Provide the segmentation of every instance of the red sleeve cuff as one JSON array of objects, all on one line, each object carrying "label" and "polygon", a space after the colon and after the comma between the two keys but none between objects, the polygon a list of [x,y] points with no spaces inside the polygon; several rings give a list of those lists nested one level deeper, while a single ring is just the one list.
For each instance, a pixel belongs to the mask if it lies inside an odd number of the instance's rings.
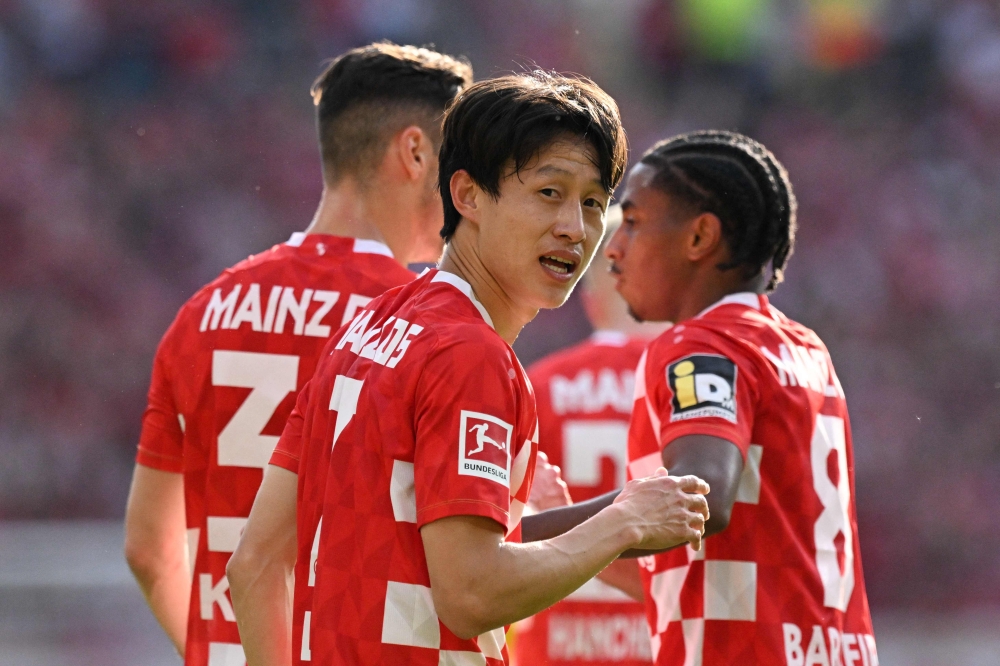
[{"label": "red sleeve cuff", "polygon": [[739,432],[730,427],[723,425],[717,425],[704,423],[693,423],[668,426],[667,431],[661,433],[662,449],[666,448],[675,440],[686,435],[703,435],[717,437],[733,443],[740,451],[745,463],[749,442],[742,443]]},{"label": "red sleeve cuff", "polygon": [[285,469],[295,474],[298,474],[299,466],[299,458],[281,450],[275,448],[269,461],[269,464]]},{"label": "red sleeve cuff", "polygon": [[417,523],[418,529],[430,523],[443,518],[454,516],[467,515],[479,516],[490,518],[502,526],[506,537],[509,514],[498,506],[490,502],[483,500],[458,499],[437,503],[419,510],[417,514]]},{"label": "red sleeve cuff", "polygon": [[136,458],[136,462],[141,465],[164,472],[183,473],[183,458],[165,455],[154,452],[139,446]]}]

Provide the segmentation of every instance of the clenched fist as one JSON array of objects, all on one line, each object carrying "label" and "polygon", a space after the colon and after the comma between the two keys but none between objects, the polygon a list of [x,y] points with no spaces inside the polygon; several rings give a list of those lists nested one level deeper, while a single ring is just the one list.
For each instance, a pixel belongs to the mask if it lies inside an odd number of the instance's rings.
[{"label": "clenched fist", "polygon": [[711,490],[706,482],[695,476],[671,477],[665,468],[661,467],[650,477],[629,481],[614,502],[636,532],[636,549],[651,550],[663,550],[687,542],[696,550],[700,550],[706,522],[710,514],[705,496]]},{"label": "clenched fist", "polygon": [[561,471],[559,467],[550,464],[545,453],[538,451],[537,456],[533,482],[528,500],[529,506],[534,510],[539,512],[572,504],[567,485],[561,477]]}]

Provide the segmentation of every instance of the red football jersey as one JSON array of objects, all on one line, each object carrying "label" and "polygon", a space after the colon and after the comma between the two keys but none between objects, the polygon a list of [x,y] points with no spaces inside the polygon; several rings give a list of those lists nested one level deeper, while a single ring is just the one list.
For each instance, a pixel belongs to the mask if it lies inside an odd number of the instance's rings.
[{"label": "red football jersey", "polygon": [[197,293],[181,309],[157,350],[137,458],[139,464],[165,471],[183,473],[189,546],[193,580],[185,661],[190,666],[244,664],[242,652],[224,571],[253,503],[265,468],[300,388],[311,376],[328,337],[374,297],[415,277],[394,260],[384,243],[324,235],[295,233],[289,241],[235,265]]},{"label": "red football jersey", "polygon": [[661,451],[682,435],[703,434],[728,440],[738,446],[746,462],[727,530],[707,539],[699,553],[685,547],[640,560],[654,659],[660,666],[749,664],[793,666],[877,666],[878,662],[862,571],[854,499],[853,456],[847,406],[827,349],[814,332],[786,318],[761,295],[741,293],[727,296],[695,318],[672,327],[651,344],[637,371],[636,401],[629,436],[630,478],[645,477],[662,464]]},{"label": "red football jersey", "polygon": [[329,345],[307,390],[302,392],[272,460],[293,467],[299,458],[298,545],[294,611],[303,613],[302,636],[296,637],[296,658],[327,664],[500,664],[508,662],[503,627],[466,641],[455,636],[436,618],[419,527],[441,518],[458,515],[486,516],[504,527],[508,541],[520,539],[519,523],[532,481],[537,430],[534,399],[529,382],[512,349],[494,332],[487,311],[476,301],[470,286],[452,273],[434,270],[370,303]]},{"label": "red football jersey", "polygon": [[[539,361],[529,369],[529,376],[536,391],[539,426],[539,450],[545,452],[552,464],[560,466],[573,501],[583,501],[623,486],[626,479],[628,423],[632,409],[636,366],[647,342],[612,331],[598,331],[584,342]],[[595,578],[560,603],[518,624],[512,651],[515,663],[525,666],[536,664],[595,666],[628,664],[635,666],[652,663],[643,605]]]}]

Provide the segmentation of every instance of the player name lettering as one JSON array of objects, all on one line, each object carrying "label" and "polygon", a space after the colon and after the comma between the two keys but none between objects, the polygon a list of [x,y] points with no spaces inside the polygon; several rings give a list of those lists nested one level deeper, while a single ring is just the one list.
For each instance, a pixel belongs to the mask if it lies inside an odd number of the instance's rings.
[{"label": "player name lettering", "polygon": [[336,345],[336,350],[348,349],[353,353],[390,368],[395,368],[406,352],[413,338],[423,330],[422,326],[410,323],[392,315],[382,323],[370,324],[374,311],[368,310],[357,315]]},{"label": "player name lettering", "polygon": [[507,481],[507,475],[505,471],[492,464],[482,464],[466,461],[463,464],[465,470],[486,473],[495,476],[504,481]]},{"label": "player name lettering", "polygon": [[651,660],[652,656],[646,618],[641,614],[616,613],[612,615],[554,614],[549,617],[547,653],[550,659],[566,661],[600,661]]},{"label": "player name lettering", "polygon": [[761,347],[761,352],[778,370],[780,385],[785,386],[797,386],[806,388],[829,397],[844,397],[843,390],[828,354],[822,350],[793,344],[789,345],[783,343],[778,346],[778,355],[771,351],[766,347]]},{"label": "player name lettering", "polygon": [[[262,299],[262,289],[260,283],[251,283],[244,289],[244,284],[237,284],[224,296],[220,287],[214,290],[206,307],[199,327],[200,331],[224,329],[235,330],[247,325],[255,332],[282,334],[287,330],[294,335],[326,338],[332,333],[332,323],[323,322],[340,299],[340,292],[306,288],[298,291],[290,286],[275,285],[270,287],[266,299]],[[371,300],[367,297],[352,294],[349,298],[342,323],[355,314],[357,308],[362,307]]]},{"label": "player name lettering", "polygon": [[588,369],[582,370],[572,379],[559,375],[552,376],[550,382],[553,412],[557,415],[572,413],[598,413],[610,407],[616,411],[625,414],[632,413],[635,374],[633,370],[616,371],[610,368],[603,368],[597,372],[596,380],[593,372]]},{"label": "player name lettering", "polygon": [[829,665],[860,666],[880,666],[874,636],[867,634],[841,632],[836,628],[817,625],[800,628],[796,623],[783,623],[782,627],[787,666]]}]

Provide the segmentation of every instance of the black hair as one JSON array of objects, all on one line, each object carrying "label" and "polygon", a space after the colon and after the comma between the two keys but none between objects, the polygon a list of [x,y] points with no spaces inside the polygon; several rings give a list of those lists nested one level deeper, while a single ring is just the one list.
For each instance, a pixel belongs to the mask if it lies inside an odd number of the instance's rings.
[{"label": "black hair", "polygon": [[376,169],[392,135],[409,125],[416,124],[427,130],[435,141],[440,140],[440,121],[445,108],[461,90],[472,83],[472,69],[467,61],[450,57],[429,49],[383,42],[378,42],[348,51],[332,61],[314,83],[311,91],[317,110],[317,124],[326,183],[332,184],[349,174],[364,180]]},{"label": "black hair", "polygon": [[695,213],[711,212],[721,220],[724,239],[731,253],[730,261],[719,266],[722,271],[742,267],[747,278],[759,275],[770,262],[772,274],[766,289],[772,292],[783,279],[785,268],[794,248],[797,203],[786,170],[770,151],[757,141],[737,133],[722,131],[702,131],[681,135],[659,142],[644,154],[640,162],[658,170],[651,184],[678,199]]},{"label": "black hair", "polygon": [[602,186],[610,196],[623,176],[627,160],[627,143],[616,102],[590,79],[537,70],[527,73],[505,76],[474,84],[459,95],[445,117],[439,167],[439,184],[444,210],[444,225],[440,234],[447,242],[453,236],[461,218],[451,198],[450,181],[456,171],[465,170],[482,189],[494,198],[499,197],[501,178],[517,173],[551,143],[567,133],[588,140],[593,147]]}]

